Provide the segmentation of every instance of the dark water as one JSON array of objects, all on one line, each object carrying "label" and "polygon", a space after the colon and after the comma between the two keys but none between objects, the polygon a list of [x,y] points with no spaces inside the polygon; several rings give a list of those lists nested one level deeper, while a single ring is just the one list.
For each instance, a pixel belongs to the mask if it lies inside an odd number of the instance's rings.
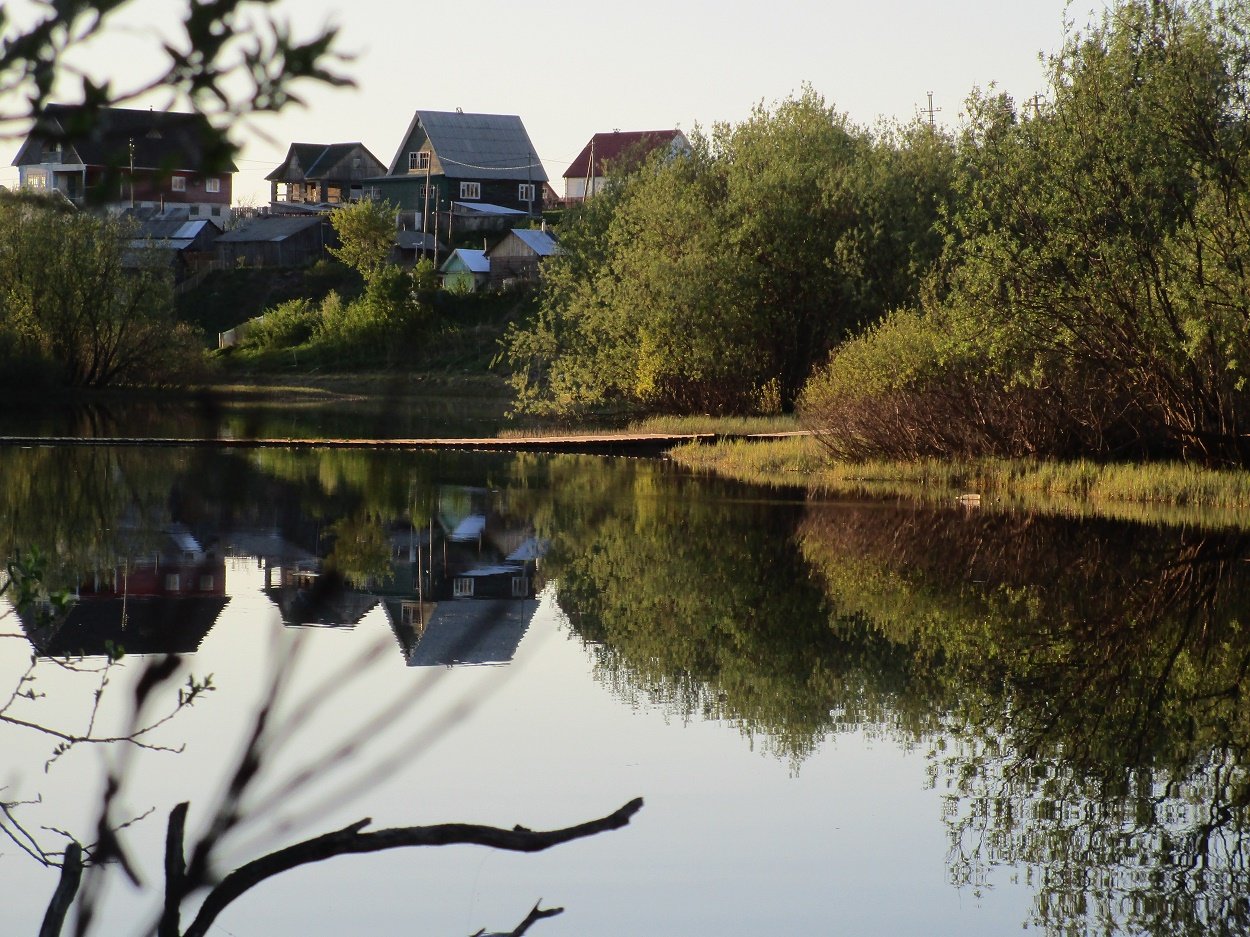
[{"label": "dark water", "polygon": [[[629,828],[530,857],[461,848],[343,859],[291,873],[256,890],[222,916],[220,934],[461,933],[511,929],[540,896],[569,910],[534,927],[533,934],[1006,933],[1236,934],[1249,929],[1246,827],[1250,711],[1241,689],[1250,661],[1246,533],[865,502],[819,503],[686,475],[662,461],[558,457],[346,452],[0,449],[0,553],[44,556],[43,584],[77,597],[65,611],[27,607],[0,620],[0,678],[45,695],[11,702],[5,714],[83,732],[101,679],[109,680],[96,723],[101,732],[128,719],[129,691],[144,661],[164,652],[181,654],[187,675],[213,675],[215,690],[153,735],[178,753],[78,746],[43,770],[57,741],[23,726],[0,725],[5,761],[0,800],[29,802],[1,821],[18,842],[14,817],[42,844],[63,844],[61,829],[89,841],[102,773],[110,765],[126,782],[115,823],[155,810],[123,835],[156,891],[165,811],[182,798],[203,823],[274,671],[292,667],[278,710],[300,718],[270,751],[223,866],[368,815],[380,826],[460,820],[542,828],[582,822],[642,795],[648,803]],[[0,850],[0,879],[13,899],[0,904],[0,933],[33,933],[56,875],[14,846]],[[107,895],[101,933],[125,933],[154,899],[121,884]],[[128,655],[102,674],[108,653]],[[34,653],[33,683],[19,684]]]}]

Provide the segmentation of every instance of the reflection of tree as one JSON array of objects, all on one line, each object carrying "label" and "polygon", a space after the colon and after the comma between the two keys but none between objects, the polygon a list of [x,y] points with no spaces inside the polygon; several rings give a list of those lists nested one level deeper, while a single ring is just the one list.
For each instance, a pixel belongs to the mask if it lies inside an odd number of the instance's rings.
[{"label": "reflection of tree", "polygon": [[869,614],[893,640],[904,641],[930,662],[947,722],[935,738],[934,783],[947,788],[952,876],[957,883],[981,883],[991,866],[1024,864],[1040,883],[1035,922],[1052,932],[1234,933],[1248,926],[1245,834],[1250,793],[1246,770],[1249,715],[1239,689],[1250,653],[1238,616],[1250,597],[1240,570],[1250,542],[1244,535],[1017,516],[924,512],[883,507],[813,509],[800,531],[804,554],[824,577],[833,601]]},{"label": "reflection of tree", "polygon": [[[625,699],[646,699],[683,718],[725,718],[787,758],[803,759],[835,724],[875,723],[897,708],[886,701],[908,682],[905,653],[868,633],[841,634],[828,628],[830,609],[814,584],[795,576],[794,529],[802,514],[800,503],[750,502],[747,490],[682,477],[661,463],[558,457],[542,463],[548,473],[541,488],[554,496],[533,510],[539,534],[553,540],[545,571],[557,584],[559,603],[596,657],[600,678]],[[863,672],[890,672],[893,684],[864,685]],[[510,495],[516,504],[523,496],[514,489]]]}]

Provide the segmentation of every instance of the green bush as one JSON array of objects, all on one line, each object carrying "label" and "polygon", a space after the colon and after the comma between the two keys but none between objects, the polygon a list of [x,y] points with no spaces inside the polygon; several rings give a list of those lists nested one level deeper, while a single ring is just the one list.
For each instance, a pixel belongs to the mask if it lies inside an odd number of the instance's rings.
[{"label": "green bush", "polygon": [[312,337],[321,319],[321,312],[312,301],[305,299],[295,299],[283,303],[269,310],[250,327],[243,342],[245,346],[268,350],[296,347],[305,343]]}]

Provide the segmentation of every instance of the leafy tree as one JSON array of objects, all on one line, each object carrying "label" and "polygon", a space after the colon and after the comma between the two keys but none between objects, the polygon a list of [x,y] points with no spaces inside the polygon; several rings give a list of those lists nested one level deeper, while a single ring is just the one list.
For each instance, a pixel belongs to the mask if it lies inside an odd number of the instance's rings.
[{"label": "leafy tree", "polygon": [[168,380],[198,360],[198,341],[189,328],[173,322],[172,285],[168,271],[126,269],[123,264],[128,228],[123,221],[78,212],[43,198],[7,195],[0,198],[0,337],[0,352],[28,359],[22,370],[29,369],[31,358],[55,373],[60,381],[74,387]]},{"label": "leafy tree", "polygon": [[[835,355],[828,380],[813,390],[809,412],[837,451],[925,454],[1166,456],[1243,465],[1247,459],[1246,361],[1250,361],[1250,287],[1244,275],[1250,255],[1250,127],[1245,118],[1250,90],[1250,6],[1243,2],[1121,0],[1085,32],[1073,32],[1050,64],[1050,98],[1021,113],[1004,97],[974,93],[960,146],[957,197],[946,230],[948,245],[940,276],[932,279],[918,327],[906,321],[866,340],[869,344],[896,339],[902,329],[927,333],[928,363],[886,378],[880,394],[856,390],[854,375],[866,359],[862,348]],[[952,442],[934,429],[941,410],[971,428]],[[897,415],[874,428],[860,416],[874,410]]]},{"label": "leafy tree", "polygon": [[954,152],[949,140],[927,128],[882,128],[875,133],[854,127],[810,89],[770,110],[760,105],[746,122],[691,134],[692,153],[685,158],[656,159],[612,188],[602,204],[595,199],[562,230],[562,253],[549,268],[540,311],[534,322],[512,331],[507,341],[523,408],[565,411],[608,403],[655,409],[728,412],[792,406],[802,384],[834,343],[891,307],[917,297],[917,275],[937,255],[941,242],[933,226],[950,187]]},{"label": "leafy tree", "polygon": [[395,240],[398,207],[388,201],[365,199],[338,207],[330,213],[330,221],[340,241],[340,247],[330,247],[331,253],[344,263],[358,271],[368,283],[387,265]]}]

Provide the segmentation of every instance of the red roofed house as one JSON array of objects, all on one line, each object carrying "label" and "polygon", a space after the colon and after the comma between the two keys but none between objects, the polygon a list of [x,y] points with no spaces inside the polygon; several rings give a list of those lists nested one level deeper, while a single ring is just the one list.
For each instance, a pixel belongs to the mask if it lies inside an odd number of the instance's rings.
[{"label": "red roofed house", "polygon": [[639,166],[656,151],[663,150],[670,156],[689,153],[691,148],[682,131],[674,129],[651,131],[617,131],[595,134],[579,154],[564,174],[566,203],[579,202],[601,190],[610,171],[614,169],[628,171]]}]

